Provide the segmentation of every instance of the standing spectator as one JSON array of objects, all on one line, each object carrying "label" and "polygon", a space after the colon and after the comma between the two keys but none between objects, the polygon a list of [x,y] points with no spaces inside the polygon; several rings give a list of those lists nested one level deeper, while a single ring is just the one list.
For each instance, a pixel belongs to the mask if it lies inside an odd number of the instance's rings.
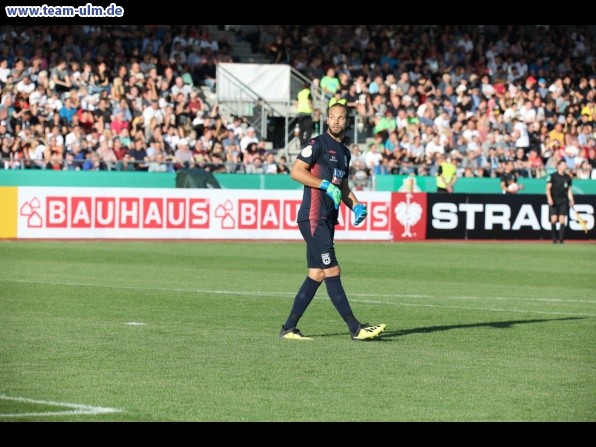
[{"label": "standing spectator", "polygon": [[326,75],[321,78],[320,83],[320,87],[323,93],[328,99],[332,97],[339,92],[340,84],[339,80],[336,76],[336,72],[334,67],[329,67],[326,72]]},{"label": "standing spectator", "polygon": [[303,84],[303,88],[297,93],[297,102],[298,124],[300,132],[299,136],[301,148],[305,147],[310,139],[312,134],[312,126],[313,122],[312,118],[313,110],[313,103],[310,83],[307,82]]},{"label": "standing spectator", "polygon": [[454,193],[454,186],[457,180],[457,159],[451,155],[446,157],[444,154],[439,153],[437,156],[438,169],[436,177],[437,192]]},{"label": "standing spectator", "polygon": [[68,91],[72,88],[72,83],[69,74],[68,75],[67,63],[65,59],[60,59],[55,67],[51,70],[50,75],[50,88],[51,88],[60,94]]}]

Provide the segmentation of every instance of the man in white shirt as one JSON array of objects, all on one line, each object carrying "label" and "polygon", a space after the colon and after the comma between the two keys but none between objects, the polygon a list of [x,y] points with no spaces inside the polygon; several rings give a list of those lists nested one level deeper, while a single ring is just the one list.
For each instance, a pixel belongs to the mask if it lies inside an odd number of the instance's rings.
[{"label": "man in white shirt", "polygon": [[522,121],[518,120],[514,123],[512,136],[515,140],[515,148],[523,148],[526,153],[530,145],[529,141],[528,126]]},{"label": "man in white shirt", "polygon": [[433,134],[431,141],[429,141],[426,145],[425,150],[426,154],[427,154],[432,157],[434,155],[433,154],[437,153],[444,154],[445,150],[444,146],[440,143],[440,136],[436,134],[434,136]]},{"label": "man in white shirt", "polygon": [[254,128],[255,127],[248,127],[246,131],[246,133],[240,140],[240,148],[243,154],[244,152],[245,154],[247,148],[249,144],[253,142],[258,143],[258,139],[256,136],[256,132]]}]

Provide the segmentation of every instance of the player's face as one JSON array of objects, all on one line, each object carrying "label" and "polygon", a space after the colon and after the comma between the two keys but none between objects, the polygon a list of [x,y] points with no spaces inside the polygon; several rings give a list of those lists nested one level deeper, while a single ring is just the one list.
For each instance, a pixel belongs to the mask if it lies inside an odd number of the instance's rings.
[{"label": "player's face", "polygon": [[345,107],[341,106],[333,106],[329,109],[328,114],[327,122],[329,129],[329,133],[335,138],[342,138],[347,124],[347,111]]}]

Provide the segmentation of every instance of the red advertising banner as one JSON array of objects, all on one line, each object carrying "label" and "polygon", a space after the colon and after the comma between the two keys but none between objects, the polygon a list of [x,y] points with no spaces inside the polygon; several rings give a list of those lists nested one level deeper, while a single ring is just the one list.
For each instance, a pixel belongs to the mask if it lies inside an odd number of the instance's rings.
[{"label": "red advertising banner", "polygon": [[397,192],[391,193],[391,204],[390,215],[393,241],[422,240],[426,239],[427,201],[427,193]]}]

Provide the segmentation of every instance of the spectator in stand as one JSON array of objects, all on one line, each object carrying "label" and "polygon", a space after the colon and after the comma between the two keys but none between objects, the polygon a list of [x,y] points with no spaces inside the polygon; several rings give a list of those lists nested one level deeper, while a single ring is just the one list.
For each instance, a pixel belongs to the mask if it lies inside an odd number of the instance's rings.
[{"label": "spectator in stand", "polygon": [[118,159],[114,152],[112,147],[110,147],[109,142],[106,138],[99,144],[99,148],[97,149],[97,153],[106,170],[115,170],[117,165]]},{"label": "spectator in stand", "polygon": [[335,67],[331,66],[327,68],[325,76],[322,77],[320,81],[320,87],[322,92],[328,99],[332,97],[339,92],[340,84],[339,80],[336,75]]},{"label": "spectator in stand", "polygon": [[159,151],[155,157],[149,164],[148,171],[151,172],[166,172],[170,171],[169,164],[165,161],[165,157],[163,153]]},{"label": "spectator in stand", "polygon": [[263,164],[264,173],[267,174],[277,174],[278,172],[278,165],[275,156],[272,152],[268,152],[267,154],[266,152],[265,158]]},{"label": "spectator in stand", "polygon": [[240,138],[240,150],[245,154],[250,143],[258,143],[258,137],[256,136],[256,132],[254,128],[249,126],[246,130],[246,135]]},{"label": "spectator in stand", "polygon": [[277,172],[278,174],[282,174],[289,175],[290,173],[290,169],[287,165],[287,159],[285,155],[281,155],[279,158],[277,165]]},{"label": "spectator in stand", "polygon": [[65,59],[60,59],[55,67],[51,69],[50,78],[50,88],[61,94],[70,90],[72,86],[72,84],[67,68],[67,63]]},{"label": "spectator in stand", "polygon": [[67,94],[69,96],[66,96],[63,107],[59,109],[59,116],[62,123],[71,124],[73,120],[73,116],[76,114],[77,110],[74,106],[72,98]]},{"label": "spectator in stand", "polygon": [[261,174],[265,173],[262,157],[258,154],[253,157],[252,157],[250,162],[246,164],[245,165],[245,172],[248,174]]},{"label": "spectator in stand", "polygon": [[576,170],[576,175],[577,179],[583,180],[587,180],[592,178],[592,167],[589,162],[588,160],[583,160],[581,163],[580,167]]},{"label": "spectator in stand", "polygon": [[102,163],[99,155],[94,152],[90,151],[86,153],[86,158],[82,166],[82,171],[95,171],[104,170],[105,168]]},{"label": "spectator in stand", "polygon": [[183,138],[178,141],[176,150],[174,154],[174,167],[177,169],[186,169],[190,168],[193,161],[193,154],[189,148],[189,141],[185,138]]},{"label": "spectator in stand", "polygon": [[111,118],[110,128],[115,135],[120,135],[123,129],[130,130],[130,122],[126,121],[122,112],[118,112]]},{"label": "spectator in stand", "polygon": [[[530,43],[545,36],[545,30],[536,26],[526,27],[523,41],[495,37],[495,32],[458,25],[459,37],[468,32],[474,45],[472,52],[466,52],[463,37],[445,42],[445,36],[454,31],[441,26],[435,27],[432,34],[426,26],[414,25],[405,29],[391,25],[380,30],[370,26],[343,26],[339,35],[305,25],[301,38],[295,38],[295,26],[270,26],[272,34],[286,49],[278,53],[288,63],[303,70],[312,81],[316,91],[325,73],[321,68],[321,60],[331,61],[338,90],[351,84],[355,83],[359,112],[358,135],[373,136],[373,116],[383,117],[386,107],[397,120],[397,129],[405,129],[412,143],[418,135],[425,145],[430,135],[421,124],[431,118],[446,152],[457,147],[465,153],[471,141],[462,141],[456,117],[464,116],[463,122],[476,121],[479,134],[477,143],[484,151],[487,134],[497,132],[495,144],[521,146],[527,154],[534,147],[547,167],[553,169],[554,152],[549,142],[561,137],[555,126],[560,120],[562,135],[558,148],[576,146],[581,153],[573,158],[578,170],[585,156],[586,142],[595,135],[592,129],[584,131],[584,126],[593,123],[596,80],[587,69],[589,53],[582,39],[586,32],[580,27],[569,29],[552,25],[546,33],[551,43],[535,53]],[[101,28],[101,40],[89,40],[89,52],[77,44],[82,28],[74,25],[66,35],[56,28],[24,27],[3,43],[5,56],[0,56],[0,86],[2,90],[1,120],[7,121],[6,131],[14,135],[18,132],[39,133],[39,126],[59,125],[59,133],[62,138],[76,125],[82,126],[88,138],[85,143],[95,149],[106,126],[124,98],[128,101],[132,119],[128,120],[132,139],[137,138],[139,129],[148,143],[157,124],[162,139],[167,136],[167,150],[175,151],[178,140],[189,133],[180,126],[187,113],[198,136],[202,135],[193,96],[199,92],[184,77],[184,57],[189,64],[192,51],[196,50],[193,72],[195,83],[214,83],[215,64],[226,59],[213,47],[213,38],[190,38],[186,28],[174,25],[167,32],[177,40],[154,33],[137,43],[123,35],[138,31],[126,26],[118,29]],[[153,99],[159,99],[160,86],[164,103],[157,106],[163,115],[170,108],[167,123],[144,117]],[[527,125],[531,141],[527,147],[511,136],[517,119]],[[413,32],[420,37],[420,57],[412,52],[411,59],[402,59],[409,50],[407,42]],[[70,122],[58,116],[68,94],[76,111]],[[433,118],[440,114],[439,105],[449,115],[449,130]],[[396,54],[391,54],[385,33],[396,43]],[[180,77],[189,96],[177,91]],[[170,54],[177,44],[181,50],[170,60]],[[33,42],[36,34],[44,35],[44,39]],[[220,117],[220,127],[226,127],[225,117]],[[88,119],[88,111],[94,115],[94,122]],[[575,139],[574,123],[577,129],[577,142],[569,141]],[[396,57],[398,66],[390,67]],[[219,139],[217,124],[214,137]],[[551,139],[546,134],[554,129]]]},{"label": "spectator in stand", "polygon": [[135,169],[138,171],[148,171],[148,159],[144,140],[140,138],[134,139],[132,150],[128,150],[130,155],[134,160],[135,164]]}]

